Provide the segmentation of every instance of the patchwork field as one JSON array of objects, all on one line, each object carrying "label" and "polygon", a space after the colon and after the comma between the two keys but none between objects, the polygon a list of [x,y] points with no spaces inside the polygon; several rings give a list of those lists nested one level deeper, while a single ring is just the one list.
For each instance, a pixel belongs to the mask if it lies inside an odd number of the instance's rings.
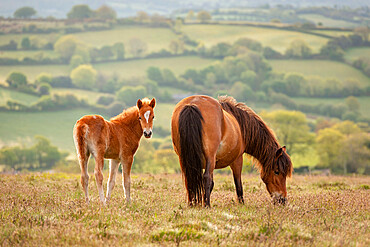
[{"label": "patchwork field", "polygon": [[345,52],[345,56],[344,57],[346,61],[351,62],[355,61],[357,59],[362,57],[367,58],[369,58],[370,56],[370,48],[368,47],[362,47],[358,48],[353,48],[349,49]]},{"label": "patchwork field", "polygon": [[[203,68],[209,65],[215,61],[214,59],[205,59],[194,56],[181,56],[177,57],[149,59],[144,59],[128,61],[94,64],[93,67],[99,72],[106,75],[111,75],[116,74],[122,78],[143,77],[146,75],[146,69],[151,66],[155,66],[161,68],[167,68],[172,70],[176,74],[180,74],[191,68]],[[54,76],[67,75],[70,73],[70,67],[67,65],[51,65],[29,66],[21,65],[23,66],[0,66],[0,80],[5,80],[10,73],[14,71],[19,71],[23,73],[27,76],[28,80],[33,81],[39,74],[43,72],[51,74]]]},{"label": "patchwork field", "polygon": [[357,26],[359,24],[348,22],[349,21],[338,20],[330,18],[317,14],[302,14],[298,17],[305,19],[314,23],[317,25],[318,23],[322,23],[323,26],[328,27],[336,27],[349,28],[353,28]]},{"label": "patchwork field", "polygon": [[3,105],[5,105],[8,100],[12,100],[20,102],[27,105],[30,105],[35,102],[39,99],[39,97],[28,94],[23,93],[6,89],[0,87],[0,106]]},{"label": "patchwork field", "polygon": [[350,66],[343,63],[333,61],[313,60],[268,60],[274,71],[279,72],[291,72],[300,73],[306,76],[319,76],[326,79],[331,78],[335,78],[341,81],[348,79],[353,79],[358,80],[361,84],[365,86],[370,84],[370,78],[365,75],[360,71]]},{"label": "patchwork field", "polygon": [[[288,202],[286,206],[274,206],[263,183],[257,174],[242,176],[245,205],[237,204],[235,197],[235,187],[231,175],[214,175],[215,186],[211,198],[211,208],[207,209],[198,207],[190,208],[186,204],[184,191],[181,180],[181,175],[133,175],[131,179],[131,191],[132,203],[128,205],[124,202],[124,192],[120,184],[121,176],[117,176],[117,182],[109,205],[105,207],[100,205],[92,171],[91,169],[89,187],[91,199],[90,205],[86,205],[78,174],[54,174],[0,175],[0,244],[4,246],[25,245],[50,246],[73,245],[146,246],[150,245],[171,246],[253,246],[370,246],[369,232],[369,177],[335,177],[295,176],[287,180]],[[105,188],[108,175],[106,170],[103,184]]]},{"label": "patchwork field", "polygon": [[304,40],[311,48],[314,52],[318,52],[321,47],[326,43],[328,39],[313,35],[290,31],[280,30],[276,29],[260,28],[244,26],[218,25],[184,25],[181,30],[188,35],[192,39],[203,41],[206,46],[211,46],[221,42],[231,43],[242,37],[246,37],[261,42],[263,46],[268,46],[280,52],[284,53],[292,41],[299,39]]}]

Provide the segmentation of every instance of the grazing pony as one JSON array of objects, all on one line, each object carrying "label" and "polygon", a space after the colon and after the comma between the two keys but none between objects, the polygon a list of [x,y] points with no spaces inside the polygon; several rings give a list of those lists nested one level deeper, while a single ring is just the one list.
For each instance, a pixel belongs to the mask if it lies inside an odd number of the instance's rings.
[{"label": "grazing pony", "polygon": [[[88,176],[87,165],[91,153],[95,159],[95,168],[94,172],[100,199],[104,205],[108,202],[115,184],[116,176],[120,162],[122,164],[123,186],[125,193],[126,201],[130,203],[130,174],[133,161],[133,157],[139,145],[139,142],[143,134],[147,138],[151,137],[152,133],[154,114],[153,109],[155,106],[155,99],[150,100],[146,98],[137,101],[137,105],[126,110],[117,116],[110,119],[110,121],[106,121],[103,117],[96,115],[91,115],[85,116],[78,120],[75,125],[73,131],[73,136],[76,149],[81,170],[81,183],[85,194],[86,202],[89,203],[88,186],[89,174]],[[104,158],[110,159],[109,170],[109,177],[107,185],[107,194],[104,200],[103,181],[103,176]]]},{"label": "grazing pony", "polygon": [[286,200],[286,177],[291,175],[293,167],[285,148],[280,146],[271,130],[257,114],[243,103],[238,103],[231,97],[220,97],[218,101],[208,96],[190,96],[180,101],[176,106],[172,116],[171,131],[174,148],[179,158],[181,168],[187,193],[189,205],[205,203],[205,206],[210,206],[210,195],[214,185],[212,171],[230,166],[232,170],[239,202],[244,203],[241,176],[244,152],[251,155],[258,161],[262,179],[269,193],[273,197],[273,201],[284,204]]}]

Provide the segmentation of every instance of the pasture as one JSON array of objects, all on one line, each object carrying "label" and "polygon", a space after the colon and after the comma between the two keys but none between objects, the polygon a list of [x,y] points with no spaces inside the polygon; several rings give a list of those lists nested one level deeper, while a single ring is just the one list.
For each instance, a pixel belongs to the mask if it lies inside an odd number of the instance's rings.
[{"label": "pasture", "polygon": [[[117,183],[110,203],[106,208],[99,204],[93,173],[89,183],[92,199],[90,204],[86,205],[78,174],[54,174],[45,173],[22,175],[0,175],[0,188],[2,192],[0,196],[0,246],[26,245],[33,246],[77,246],[123,245],[130,246],[144,245],[177,246],[268,246],[368,246],[370,242],[369,234],[370,198],[368,177],[355,176],[349,177],[294,176],[287,181],[288,201],[287,206],[273,206],[263,183],[257,174],[243,175],[243,181],[245,205],[236,203],[235,187],[231,175],[215,175],[215,186],[211,198],[212,207],[207,209],[198,207],[189,208],[185,201],[185,193],[181,180],[181,175],[151,175],[137,174],[132,176],[132,203],[127,205],[124,200],[124,193],[120,183],[121,175],[117,176]],[[105,188],[108,175],[106,170],[104,184]]]},{"label": "pasture", "polygon": [[357,26],[358,25],[357,23],[353,23],[346,21],[342,20],[338,20],[326,17],[322,15],[316,14],[300,14],[299,17],[315,23],[317,26],[319,22],[320,24],[321,22],[324,27],[336,27],[349,28],[353,28]]},{"label": "pasture", "polygon": [[368,47],[360,47],[358,48],[353,48],[349,49],[346,51],[344,56],[345,60],[349,62],[353,62],[357,59],[362,57],[367,58],[369,58],[370,56],[370,48]]},{"label": "pasture", "polygon": [[243,26],[221,25],[184,25],[181,30],[192,39],[202,41],[208,47],[221,42],[232,43],[238,39],[244,37],[252,39],[261,42],[263,46],[268,46],[282,53],[284,53],[292,41],[299,39],[305,41],[314,52],[318,52],[321,47],[328,41],[328,39],[313,35],[291,31],[274,29]]},{"label": "pasture", "polygon": [[[117,75],[122,78],[142,77],[146,76],[146,69],[151,66],[162,68],[160,69],[167,68],[171,70],[176,74],[180,74],[191,68],[196,68],[200,69],[206,67],[214,62],[214,59],[206,59],[195,56],[180,56],[176,57],[143,59],[125,61],[104,63],[93,64],[93,67],[99,72],[105,75]],[[13,71],[17,71],[21,72],[27,76],[28,80],[32,82],[39,74],[43,72],[48,73],[54,76],[69,75],[71,70],[70,65],[21,65],[17,66],[0,66],[0,80],[5,80],[8,75]]]},{"label": "pasture", "polygon": [[365,86],[370,84],[370,78],[365,75],[360,71],[346,64],[334,61],[320,60],[269,60],[269,62],[272,67],[273,71],[280,72],[289,72],[300,73],[306,76],[318,76],[324,79],[337,78],[340,82],[348,79],[354,79],[359,81],[361,85]]}]

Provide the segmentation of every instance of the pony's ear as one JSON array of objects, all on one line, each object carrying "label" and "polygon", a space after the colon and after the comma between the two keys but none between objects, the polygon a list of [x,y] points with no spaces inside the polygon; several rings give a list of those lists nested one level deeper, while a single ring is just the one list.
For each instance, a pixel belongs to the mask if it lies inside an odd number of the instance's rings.
[{"label": "pony's ear", "polygon": [[153,98],[150,103],[149,105],[153,108],[155,107],[156,102],[155,98]]},{"label": "pony's ear", "polygon": [[284,145],[283,147],[279,148],[276,152],[276,158],[280,157],[283,153],[284,150],[285,152],[286,148]]},{"label": "pony's ear", "polygon": [[285,144],[282,148],[285,153],[286,151],[286,147]]},{"label": "pony's ear", "polygon": [[143,104],[141,100],[142,99],[138,99],[137,104],[138,109],[142,109],[140,108],[144,105]]}]

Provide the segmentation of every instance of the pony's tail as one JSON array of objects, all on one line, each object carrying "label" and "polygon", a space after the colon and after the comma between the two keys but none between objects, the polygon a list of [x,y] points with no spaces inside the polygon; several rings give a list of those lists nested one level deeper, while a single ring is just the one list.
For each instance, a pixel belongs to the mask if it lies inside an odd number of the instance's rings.
[{"label": "pony's tail", "polygon": [[202,123],[203,119],[202,115],[198,107],[194,105],[187,105],[181,110],[179,117],[180,152],[181,167],[190,205],[194,204],[201,204],[202,202],[204,191],[202,171],[204,157],[203,140],[202,142],[203,128]]}]

